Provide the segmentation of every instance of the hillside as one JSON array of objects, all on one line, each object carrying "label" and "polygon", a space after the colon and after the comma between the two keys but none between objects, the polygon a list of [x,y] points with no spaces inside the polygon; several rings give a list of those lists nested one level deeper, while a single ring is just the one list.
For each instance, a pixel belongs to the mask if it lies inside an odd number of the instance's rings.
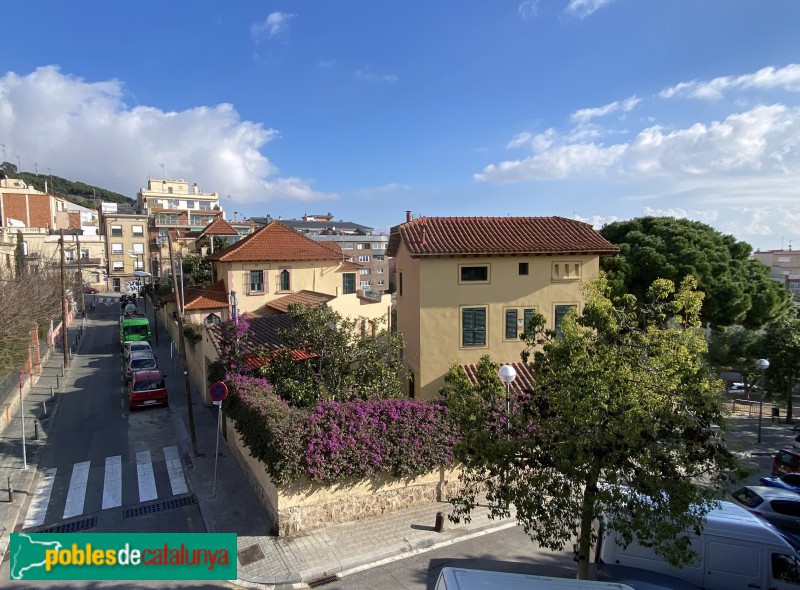
[{"label": "hillside", "polygon": [[41,191],[45,191],[45,180],[47,184],[47,191],[51,194],[63,197],[69,201],[85,207],[95,208],[100,201],[112,202],[127,205],[133,205],[136,201],[124,195],[78,181],[72,181],[58,176],[38,174],[27,172],[18,172],[16,165],[4,161],[0,167],[0,173],[5,173],[8,177],[21,179],[29,186]]}]

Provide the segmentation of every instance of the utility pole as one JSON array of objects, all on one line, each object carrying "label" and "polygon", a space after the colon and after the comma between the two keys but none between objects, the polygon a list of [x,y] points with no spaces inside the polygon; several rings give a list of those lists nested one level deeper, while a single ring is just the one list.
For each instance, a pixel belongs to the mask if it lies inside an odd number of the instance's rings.
[{"label": "utility pole", "polygon": [[178,287],[175,260],[173,253],[172,237],[168,235],[169,254],[172,273],[173,288],[176,294],[176,307],[179,307],[178,314],[178,327],[179,349],[182,363],[189,425],[193,456],[197,457],[198,453],[195,428],[193,414],[191,390],[190,389],[186,356],[183,318],[184,312],[182,301],[182,293],[180,299],[178,296]]},{"label": "utility pole", "polygon": [[81,305],[81,312],[83,317],[85,317],[85,298],[83,282],[82,273],[81,251],[80,248],[79,234],[76,234],[76,247],[77,251],[78,263],[79,284],[80,294],[79,294]]},{"label": "utility pole", "polygon": [[66,369],[68,362],[68,340],[66,318],[66,292],[65,269],[64,233],[61,228],[59,242],[61,246],[60,267],[61,290],[62,324],[63,361],[64,370]]}]

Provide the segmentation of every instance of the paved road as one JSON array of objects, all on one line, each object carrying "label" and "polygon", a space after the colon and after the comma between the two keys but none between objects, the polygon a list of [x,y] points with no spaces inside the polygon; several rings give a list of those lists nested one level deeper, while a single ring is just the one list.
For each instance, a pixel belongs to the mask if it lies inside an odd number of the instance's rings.
[{"label": "paved road", "polygon": [[[95,296],[96,300],[89,327],[78,354],[70,385],[61,396],[58,412],[47,433],[48,441],[41,454],[35,487],[30,502],[23,509],[22,530],[40,531],[135,532],[205,532],[205,526],[194,496],[189,489],[170,408],[147,408],[131,412],[128,408],[122,374],[118,327],[119,305],[117,297]],[[168,380],[172,407],[180,406],[179,388]],[[0,570],[0,579],[8,579],[8,566],[5,562]],[[169,363],[169,350],[157,352]]]}]

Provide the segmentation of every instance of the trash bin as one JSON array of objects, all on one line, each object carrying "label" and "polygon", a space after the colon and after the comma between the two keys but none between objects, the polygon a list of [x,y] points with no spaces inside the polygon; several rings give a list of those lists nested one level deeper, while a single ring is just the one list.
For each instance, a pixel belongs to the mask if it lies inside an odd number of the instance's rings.
[{"label": "trash bin", "polygon": [[777,407],[773,407],[771,411],[771,415],[773,422],[775,419],[779,419],[780,415],[780,409]]}]

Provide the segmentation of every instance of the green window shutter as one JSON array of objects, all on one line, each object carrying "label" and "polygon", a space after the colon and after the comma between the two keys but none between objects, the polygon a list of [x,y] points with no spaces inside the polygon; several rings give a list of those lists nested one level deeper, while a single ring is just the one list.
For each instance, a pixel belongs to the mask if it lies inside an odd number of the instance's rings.
[{"label": "green window shutter", "polygon": [[523,331],[526,335],[529,329],[529,325],[532,318],[535,310],[530,308],[524,310],[524,327]]},{"label": "green window shutter", "polygon": [[513,339],[517,338],[517,309],[507,309],[505,317],[505,338],[509,339]]},{"label": "green window shutter", "polygon": [[462,311],[462,346],[466,347],[473,346],[485,346],[486,340],[486,310],[483,308],[464,308]]}]

